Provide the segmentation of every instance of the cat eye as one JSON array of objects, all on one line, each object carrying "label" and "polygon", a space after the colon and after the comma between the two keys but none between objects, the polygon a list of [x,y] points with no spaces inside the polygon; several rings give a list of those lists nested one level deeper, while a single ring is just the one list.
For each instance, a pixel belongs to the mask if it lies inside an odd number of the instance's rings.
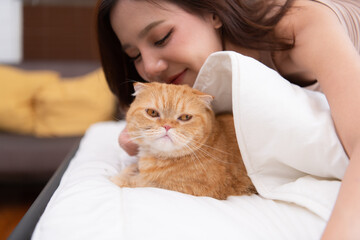
[{"label": "cat eye", "polygon": [[160,116],[158,112],[152,109],[147,109],[145,110],[148,115],[155,118],[155,117],[159,117]]},{"label": "cat eye", "polygon": [[193,117],[190,115],[184,114],[182,115],[178,118],[178,119],[182,121],[188,121]]}]

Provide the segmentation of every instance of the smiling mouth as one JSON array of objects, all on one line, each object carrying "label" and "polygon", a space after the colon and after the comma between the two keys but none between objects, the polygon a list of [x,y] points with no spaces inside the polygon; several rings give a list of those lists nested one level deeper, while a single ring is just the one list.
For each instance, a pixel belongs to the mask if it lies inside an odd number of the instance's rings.
[{"label": "smiling mouth", "polygon": [[169,78],[167,82],[169,84],[173,84],[178,85],[182,83],[185,75],[187,71],[187,69],[185,69],[185,70]]}]

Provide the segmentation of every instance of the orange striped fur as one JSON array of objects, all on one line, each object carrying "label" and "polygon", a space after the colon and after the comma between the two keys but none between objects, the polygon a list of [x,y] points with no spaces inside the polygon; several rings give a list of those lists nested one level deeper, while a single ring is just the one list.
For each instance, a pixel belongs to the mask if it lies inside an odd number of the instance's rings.
[{"label": "orange striped fur", "polygon": [[133,141],[139,145],[139,162],[126,168],[117,176],[113,177],[112,181],[121,187],[157,187],[176,191],[197,196],[207,196],[219,199],[225,199],[231,195],[249,195],[257,192],[246,172],[237,143],[232,114],[223,114],[215,117],[210,107],[212,96],[200,92],[185,85],[173,85],[156,83],[138,84],[134,86],[136,98],[129,108],[126,118],[128,131]]}]

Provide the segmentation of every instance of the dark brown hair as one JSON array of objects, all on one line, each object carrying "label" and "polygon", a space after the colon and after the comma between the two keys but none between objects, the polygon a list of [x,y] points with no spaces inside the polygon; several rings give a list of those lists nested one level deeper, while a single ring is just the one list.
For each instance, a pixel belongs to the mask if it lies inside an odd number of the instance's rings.
[{"label": "dark brown hair", "polygon": [[[269,0],[141,0],[156,3],[160,3],[164,1],[175,4],[186,11],[201,16],[211,13],[219,17],[222,23],[221,33],[222,39],[245,48],[274,51],[279,50],[285,50],[293,47],[293,42],[286,39],[277,39],[273,32],[276,25],[287,12],[294,0],[286,0],[285,4],[280,6],[275,1]],[[108,84],[112,92],[117,96],[122,107],[128,106],[132,101],[133,88],[132,83],[136,81],[144,82],[137,72],[134,65],[123,51],[121,44],[111,26],[110,19],[110,12],[118,0],[99,0],[97,8],[97,29],[98,39],[101,61]]]}]

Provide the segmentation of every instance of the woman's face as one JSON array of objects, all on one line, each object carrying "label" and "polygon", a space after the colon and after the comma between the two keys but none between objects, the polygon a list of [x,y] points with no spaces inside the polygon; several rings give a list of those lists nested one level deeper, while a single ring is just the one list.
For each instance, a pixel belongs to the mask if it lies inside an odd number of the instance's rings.
[{"label": "woman's face", "polygon": [[144,80],[176,84],[187,84],[192,87],[197,75],[201,67],[209,55],[214,52],[222,50],[222,44],[218,29],[222,26],[218,18],[212,15],[201,17],[191,14],[187,12],[175,5],[164,1],[159,5],[153,4],[146,1],[123,0],[119,0],[113,9],[110,18],[113,29],[120,41],[126,54],[132,59],[139,74]]}]

